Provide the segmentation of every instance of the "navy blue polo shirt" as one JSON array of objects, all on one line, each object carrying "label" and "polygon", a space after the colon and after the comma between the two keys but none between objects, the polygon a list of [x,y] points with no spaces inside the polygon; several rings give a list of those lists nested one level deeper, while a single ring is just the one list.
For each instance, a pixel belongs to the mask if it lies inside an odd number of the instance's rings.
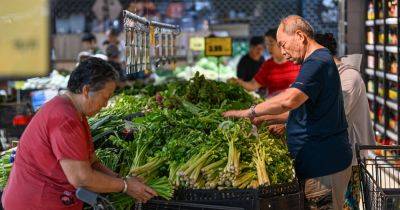
[{"label": "navy blue polo shirt", "polygon": [[296,109],[290,112],[287,124],[288,146],[291,154],[295,159],[295,166],[298,178],[310,178],[319,177],[335,173],[343,170],[350,166],[352,159],[352,150],[348,139],[347,124],[343,103],[343,99],[341,85],[338,70],[329,51],[325,48],[314,51],[303,63],[298,76],[291,87],[296,88],[306,94],[309,98],[306,102]]}]

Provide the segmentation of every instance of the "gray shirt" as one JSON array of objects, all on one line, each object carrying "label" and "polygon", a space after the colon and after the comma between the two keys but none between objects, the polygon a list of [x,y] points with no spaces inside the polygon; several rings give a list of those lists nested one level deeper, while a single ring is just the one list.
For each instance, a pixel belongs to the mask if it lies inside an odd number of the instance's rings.
[{"label": "gray shirt", "polygon": [[[353,158],[352,165],[357,165],[355,150],[355,143],[363,145],[375,145],[376,143],[374,139],[374,133],[370,116],[370,111],[364,82],[360,74],[360,70],[362,55],[360,54],[353,54],[341,58],[342,63],[338,67],[341,82],[344,101],[344,107],[346,116],[348,123],[348,130],[349,140],[352,146],[353,152]],[[368,154],[362,154],[363,157]]]}]

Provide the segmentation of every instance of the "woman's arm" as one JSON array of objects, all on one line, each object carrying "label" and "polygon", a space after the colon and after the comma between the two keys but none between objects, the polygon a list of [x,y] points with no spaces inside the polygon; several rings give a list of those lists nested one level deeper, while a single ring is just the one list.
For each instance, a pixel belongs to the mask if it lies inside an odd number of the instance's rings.
[{"label": "woman's arm", "polygon": [[254,79],[250,80],[252,81],[247,82],[240,79],[236,79],[238,80],[236,82],[245,89],[249,91],[254,91],[262,87],[261,84],[260,84]]}]

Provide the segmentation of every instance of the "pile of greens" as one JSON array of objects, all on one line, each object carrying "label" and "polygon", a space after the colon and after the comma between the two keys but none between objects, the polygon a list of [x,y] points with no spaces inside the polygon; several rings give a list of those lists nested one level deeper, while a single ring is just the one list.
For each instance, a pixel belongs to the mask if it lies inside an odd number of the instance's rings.
[{"label": "pile of greens", "polygon": [[[232,109],[244,109],[257,101],[240,87],[220,82],[207,80],[197,73],[189,82],[172,82],[162,87],[145,88],[132,94],[132,90],[128,90],[116,96],[112,105],[103,110],[89,121],[91,126],[94,137],[98,136],[96,144],[97,148],[96,153],[102,162],[122,176],[132,175],[141,177],[145,182],[155,189],[160,196],[169,200],[173,195],[173,189],[183,188],[204,189],[256,188],[262,185],[266,185],[291,182],[294,177],[292,161],[289,157],[284,138],[271,135],[266,129],[260,128],[256,136],[252,125],[247,119],[231,120],[222,117],[222,112]],[[112,194],[109,198],[119,209],[124,209],[133,204],[132,200],[121,194]],[[148,91],[150,88],[158,91]]]}]

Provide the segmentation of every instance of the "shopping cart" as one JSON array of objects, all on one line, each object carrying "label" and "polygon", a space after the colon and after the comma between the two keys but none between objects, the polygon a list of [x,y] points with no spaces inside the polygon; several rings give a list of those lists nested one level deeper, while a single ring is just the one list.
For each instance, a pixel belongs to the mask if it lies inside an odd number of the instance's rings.
[{"label": "shopping cart", "polygon": [[91,207],[92,207],[93,210],[115,210],[115,209],[109,201],[104,197],[98,194],[91,191],[87,190],[83,188],[78,188],[76,191],[76,197]]},{"label": "shopping cart", "polygon": [[378,146],[356,145],[357,157],[360,169],[360,174],[362,193],[363,205],[366,210],[400,210],[400,146]]}]

